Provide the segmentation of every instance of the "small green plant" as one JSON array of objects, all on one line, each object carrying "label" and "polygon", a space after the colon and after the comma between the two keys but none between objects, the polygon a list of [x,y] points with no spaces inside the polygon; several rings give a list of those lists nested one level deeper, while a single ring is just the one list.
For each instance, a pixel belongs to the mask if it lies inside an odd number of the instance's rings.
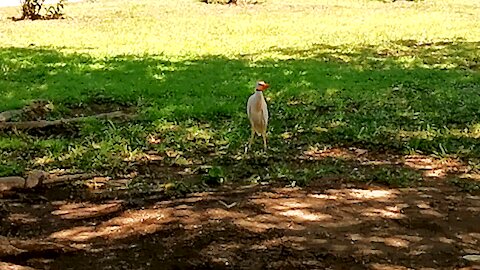
[{"label": "small green plant", "polygon": [[222,167],[214,166],[208,169],[208,174],[203,177],[206,184],[212,186],[220,185],[224,183],[225,181],[225,173]]},{"label": "small green plant", "polygon": [[19,175],[23,173],[24,172],[24,168],[19,164],[13,161],[10,162],[2,161],[0,163],[0,177],[7,176]]},{"label": "small green plant", "polygon": [[64,12],[63,14],[64,6],[64,2],[67,0],[59,0],[53,7],[53,5],[48,7],[47,10],[47,17],[51,19],[56,19],[63,18]]},{"label": "small green plant", "polygon": [[383,167],[376,170],[372,171],[370,175],[371,178],[370,181],[378,183],[387,184],[385,185],[396,187],[405,187],[417,182],[421,181],[421,177],[417,172],[408,170],[409,169],[401,168],[387,167]]},{"label": "small green plant", "polygon": [[64,4],[67,0],[59,0],[55,5],[51,5],[47,7],[45,5],[45,0],[21,0],[22,16],[19,18],[12,18],[15,20],[35,20],[44,19],[42,20],[49,19],[59,19],[63,18],[64,14],[63,12],[64,8]]},{"label": "small green plant", "polygon": [[480,183],[474,181],[470,181],[466,179],[456,178],[455,178],[450,181],[450,182],[461,189],[462,191],[467,192],[475,192],[480,190]]}]

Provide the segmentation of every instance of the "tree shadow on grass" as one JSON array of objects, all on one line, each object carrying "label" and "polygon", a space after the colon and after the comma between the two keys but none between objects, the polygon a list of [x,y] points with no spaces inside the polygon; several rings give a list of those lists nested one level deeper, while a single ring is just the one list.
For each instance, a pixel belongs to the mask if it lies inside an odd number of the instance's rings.
[{"label": "tree shadow on grass", "polygon": [[[46,98],[61,106],[88,106],[93,103],[136,104],[141,118],[132,122],[103,127],[89,135],[85,130],[71,144],[85,146],[77,157],[87,164],[70,163],[61,158],[49,167],[90,169],[94,161],[107,167],[132,165],[120,154],[123,148],[109,148],[103,152],[97,148],[98,142],[151,151],[145,137],[153,133],[161,142],[152,149],[166,159],[172,148],[190,158],[206,154],[194,150],[204,144],[215,156],[196,165],[217,163],[232,171],[231,179],[247,178],[254,174],[273,175],[281,180],[285,172],[276,168],[284,166],[293,172],[290,180],[296,180],[299,172],[309,181],[315,183],[334,179],[321,189],[291,190],[283,196],[281,190],[259,190],[221,197],[228,204],[237,201],[243,203],[227,212],[212,193],[206,196],[206,206],[201,207],[201,200],[190,202],[181,200],[116,209],[111,201],[86,202],[83,198],[65,196],[43,210],[22,208],[8,219],[20,220],[20,226],[6,227],[5,231],[19,237],[34,238],[52,237],[56,241],[87,243],[78,253],[64,254],[58,250],[45,257],[28,255],[8,257],[9,261],[42,267],[63,268],[64,264],[77,269],[91,268],[93,262],[102,261],[102,267],[153,268],[163,265],[165,269],[184,268],[302,268],[360,265],[398,265],[412,267],[460,266],[464,264],[458,257],[474,250],[479,237],[472,224],[478,224],[478,199],[465,194],[452,194],[448,201],[451,205],[444,204],[446,191],[384,190],[373,194],[363,186],[352,189],[334,185],[346,184],[337,175],[365,176],[364,182],[406,177],[415,177],[418,170],[404,165],[367,165],[336,156],[324,161],[316,159],[328,145],[355,146],[381,152],[422,151],[426,154],[457,154],[465,158],[479,158],[478,135],[479,74],[476,64],[478,43],[464,42],[422,45],[409,41],[398,41],[399,48],[392,51],[375,48],[351,48],[317,45],[305,51],[272,48],[270,53],[279,55],[278,60],[249,61],[253,56],[247,55],[234,59],[211,56],[198,59],[171,61],[162,56],[121,56],[105,59],[94,58],[88,55],[66,55],[51,49],[3,48],[0,53],[2,77],[0,84],[2,110],[16,108],[33,99]],[[256,79],[264,79],[273,85],[267,94],[272,117],[270,133],[271,158],[263,161],[256,157],[238,160],[237,155],[249,133],[244,111],[245,102]],[[0,137],[5,140],[0,146],[2,159],[27,159],[26,167],[35,167],[35,160],[48,156],[48,151],[58,151],[63,158],[71,154],[73,148],[57,146],[50,135],[25,139],[23,135],[4,133]],[[172,122],[171,126],[158,128],[159,119]],[[131,127],[139,127],[146,132],[133,133]],[[312,161],[301,161],[302,156],[314,157]],[[102,154],[109,156],[106,160],[95,161]],[[399,174],[392,166],[401,167]],[[76,199],[81,205],[71,205]],[[48,203],[38,203],[40,209]],[[32,230],[42,224],[42,229]]]},{"label": "tree shadow on grass", "polygon": [[161,56],[120,56],[104,59],[94,58],[88,55],[65,55],[53,49],[4,48],[0,54],[2,60],[3,78],[0,82],[3,98],[2,109],[16,108],[33,99],[46,98],[60,104],[71,104],[101,102],[136,103],[142,100],[144,114],[148,119],[164,118],[177,120],[196,119],[207,122],[213,118],[225,118],[241,126],[246,99],[251,92],[255,80],[264,79],[271,82],[273,88],[268,93],[272,115],[272,129],[276,134],[289,131],[299,124],[310,131],[325,128],[332,134],[328,139],[360,141],[364,138],[379,141],[386,141],[382,136],[395,136],[398,131],[413,132],[422,131],[443,133],[443,127],[462,130],[478,124],[478,90],[480,78],[476,64],[479,60],[475,53],[479,47],[478,43],[462,42],[423,44],[408,40],[400,40],[392,51],[372,47],[360,48],[335,47],[319,44],[305,50],[271,48],[268,54],[281,55],[291,59],[249,61],[251,56],[235,59],[212,57],[178,61],[171,61]]}]

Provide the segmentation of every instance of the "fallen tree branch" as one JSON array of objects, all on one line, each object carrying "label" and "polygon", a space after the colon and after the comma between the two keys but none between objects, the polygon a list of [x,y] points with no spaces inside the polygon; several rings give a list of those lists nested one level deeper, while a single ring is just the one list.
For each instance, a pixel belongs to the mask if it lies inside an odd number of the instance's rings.
[{"label": "fallen tree branch", "polygon": [[121,111],[116,111],[114,112],[104,113],[95,115],[63,119],[49,121],[45,120],[35,121],[11,122],[0,122],[0,130],[7,129],[26,129],[43,128],[51,126],[57,126],[67,124],[80,122],[91,119],[107,119],[124,118],[128,119],[134,117],[134,115],[128,114]]},{"label": "fallen tree branch", "polygon": [[54,176],[43,181],[43,184],[56,184],[60,183],[69,182],[80,180],[85,180],[90,179],[96,176],[95,174],[89,173],[85,173],[83,174],[64,175],[58,176]]},{"label": "fallen tree branch", "polygon": [[4,177],[0,177],[0,192],[6,191],[14,189],[33,188],[42,185],[52,185],[61,184],[67,182],[71,182],[81,180],[95,179],[98,174],[88,173],[77,174],[63,175],[59,175],[50,174],[44,171],[38,170],[33,170],[27,175],[29,176],[25,178],[17,176]]},{"label": "fallen tree branch", "polygon": [[8,121],[14,117],[21,115],[24,112],[21,110],[11,110],[9,111],[5,111],[0,113],[0,122],[4,122]]}]

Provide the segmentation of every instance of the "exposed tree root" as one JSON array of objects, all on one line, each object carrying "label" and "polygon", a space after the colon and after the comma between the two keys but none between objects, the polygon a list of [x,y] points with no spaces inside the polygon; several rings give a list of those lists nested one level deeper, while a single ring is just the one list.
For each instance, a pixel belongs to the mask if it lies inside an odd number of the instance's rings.
[{"label": "exposed tree root", "polygon": [[70,182],[78,180],[85,180],[90,179],[96,176],[96,174],[88,173],[82,173],[84,174],[80,174],[66,175],[56,176],[50,177],[43,181],[42,183],[45,184],[55,184],[67,182]]},{"label": "exposed tree root", "polygon": [[128,119],[133,117],[133,115],[125,113],[121,111],[116,111],[114,112],[104,113],[90,116],[78,117],[63,119],[49,121],[47,120],[32,121],[12,122],[0,122],[0,130],[11,129],[23,130],[28,129],[43,128],[53,126],[59,126],[67,124],[76,123],[84,121],[90,119],[108,119],[123,118]]}]

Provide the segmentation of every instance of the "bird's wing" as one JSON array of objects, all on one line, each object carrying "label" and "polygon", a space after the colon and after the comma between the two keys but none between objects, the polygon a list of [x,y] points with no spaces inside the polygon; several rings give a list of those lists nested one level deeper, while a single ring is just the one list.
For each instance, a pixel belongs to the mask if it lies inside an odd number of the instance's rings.
[{"label": "bird's wing", "polygon": [[266,127],[268,124],[268,119],[269,117],[268,108],[265,100],[262,101],[263,103],[262,109],[263,117],[265,125]]},{"label": "bird's wing", "polygon": [[247,114],[250,119],[252,104],[253,106],[253,101],[254,95],[251,95],[248,100],[247,105]]}]

